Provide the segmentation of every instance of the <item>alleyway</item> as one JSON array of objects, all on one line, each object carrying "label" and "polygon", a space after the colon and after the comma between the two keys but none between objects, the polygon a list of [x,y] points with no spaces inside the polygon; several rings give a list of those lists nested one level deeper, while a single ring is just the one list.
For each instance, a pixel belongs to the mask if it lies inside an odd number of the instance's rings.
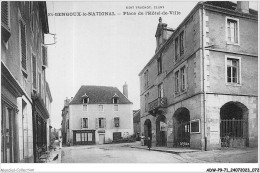
[{"label": "alleyway", "polygon": [[185,159],[175,154],[168,153],[164,153],[155,151],[142,150],[128,147],[127,144],[107,144],[105,145],[100,145],[80,146],[66,147],[62,149],[62,157],[61,162],[64,163],[186,163]]}]

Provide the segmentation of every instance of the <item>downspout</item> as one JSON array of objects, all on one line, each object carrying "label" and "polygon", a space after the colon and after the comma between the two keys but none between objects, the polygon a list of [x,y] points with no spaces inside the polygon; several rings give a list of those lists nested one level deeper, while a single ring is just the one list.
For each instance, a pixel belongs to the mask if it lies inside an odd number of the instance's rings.
[{"label": "downspout", "polygon": [[205,23],[204,14],[205,16],[204,4],[202,4],[202,58],[203,74],[203,107],[204,123],[204,150],[207,151],[207,143],[206,128],[207,128],[206,124],[207,120],[206,113],[206,78],[205,76],[206,72],[205,74],[206,69],[205,64],[205,49],[204,44],[205,36],[204,31]]}]

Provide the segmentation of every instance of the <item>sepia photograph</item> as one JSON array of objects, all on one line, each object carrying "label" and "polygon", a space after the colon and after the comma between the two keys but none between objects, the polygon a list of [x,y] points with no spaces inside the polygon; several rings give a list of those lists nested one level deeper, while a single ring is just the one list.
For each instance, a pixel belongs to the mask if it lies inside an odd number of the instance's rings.
[{"label": "sepia photograph", "polygon": [[258,1],[132,1],[87,1],[72,1],[1,1],[1,172],[259,172],[258,147],[258,56],[259,44],[258,11],[259,5]]}]

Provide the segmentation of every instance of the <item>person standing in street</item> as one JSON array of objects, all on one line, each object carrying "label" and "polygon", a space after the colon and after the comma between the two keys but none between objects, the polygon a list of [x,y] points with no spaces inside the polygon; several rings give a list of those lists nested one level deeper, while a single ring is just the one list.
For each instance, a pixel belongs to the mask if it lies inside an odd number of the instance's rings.
[{"label": "person standing in street", "polygon": [[151,144],[151,138],[149,136],[147,140],[147,145],[150,152]]},{"label": "person standing in street", "polygon": [[144,139],[145,137],[143,133],[142,132],[141,139],[141,146],[144,146]]}]

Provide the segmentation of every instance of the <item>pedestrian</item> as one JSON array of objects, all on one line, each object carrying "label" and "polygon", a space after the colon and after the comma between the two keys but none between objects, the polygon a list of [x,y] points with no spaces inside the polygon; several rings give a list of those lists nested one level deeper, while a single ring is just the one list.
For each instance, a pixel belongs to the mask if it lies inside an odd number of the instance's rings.
[{"label": "pedestrian", "polygon": [[145,137],[143,133],[142,132],[141,139],[141,145],[144,146],[144,139]]},{"label": "pedestrian", "polygon": [[151,138],[149,136],[147,140],[147,145],[150,152],[151,144]]}]

